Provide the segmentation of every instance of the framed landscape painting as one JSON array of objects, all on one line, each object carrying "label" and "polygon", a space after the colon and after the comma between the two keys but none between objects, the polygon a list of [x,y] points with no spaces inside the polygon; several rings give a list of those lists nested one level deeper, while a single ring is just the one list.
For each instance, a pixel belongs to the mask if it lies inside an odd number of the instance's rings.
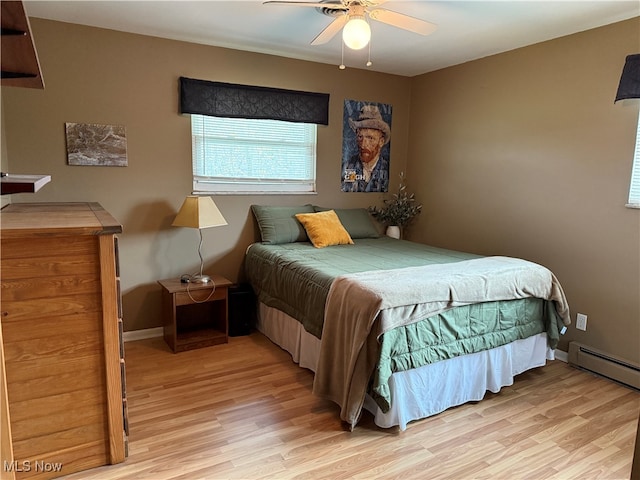
[{"label": "framed landscape painting", "polygon": [[75,123],[65,123],[67,155],[68,165],[101,166],[128,166],[126,132],[125,126]]}]

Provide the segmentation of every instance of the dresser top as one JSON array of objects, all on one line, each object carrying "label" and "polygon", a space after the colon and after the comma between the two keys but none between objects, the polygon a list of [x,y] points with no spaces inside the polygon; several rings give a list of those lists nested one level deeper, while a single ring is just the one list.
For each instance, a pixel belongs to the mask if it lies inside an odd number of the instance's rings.
[{"label": "dresser top", "polygon": [[59,235],[97,235],[122,233],[122,227],[99,203],[87,202],[71,203],[16,203],[5,206],[0,212],[0,230],[3,238],[36,234]]}]

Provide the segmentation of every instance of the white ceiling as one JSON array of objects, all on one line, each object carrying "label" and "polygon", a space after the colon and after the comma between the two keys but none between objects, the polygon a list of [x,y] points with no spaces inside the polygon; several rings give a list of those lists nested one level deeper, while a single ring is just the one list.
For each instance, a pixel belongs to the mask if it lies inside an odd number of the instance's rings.
[{"label": "white ceiling", "polygon": [[[412,76],[528,45],[631,18],[640,15],[640,0],[624,1],[607,0],[593,1],[563,0],[461,1],[389,0],[384,3],[384,8],[432,22],[439,26],[435,33],[425,37],[371,20],[371,70],[408,76]],[[27,16],[50,19],[197,43],[250,51],[337,65],[341,63],[341,37],[337,35],[325,45],[311,46],[310,42],[333,20],[314,8],[263,4],[259,1],[241,0],[223,1],[38,1],[24,0]],[[367,50],[357,52],[345,49],[344,63],[349,68],[366,68]]]}]

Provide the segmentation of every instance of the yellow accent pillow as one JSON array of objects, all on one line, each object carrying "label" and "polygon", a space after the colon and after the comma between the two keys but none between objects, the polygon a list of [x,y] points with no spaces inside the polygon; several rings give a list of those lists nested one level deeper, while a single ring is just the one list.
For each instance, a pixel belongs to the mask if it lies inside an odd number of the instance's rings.
[{"label": "yellow accent pillow", "polygon": [[299,213],[295,215],[305,229],[310,240],[316,249],[334,245],[352,244],[354,243],[349,234],[340,221],[334,210],[329,210],[316,213]]}]

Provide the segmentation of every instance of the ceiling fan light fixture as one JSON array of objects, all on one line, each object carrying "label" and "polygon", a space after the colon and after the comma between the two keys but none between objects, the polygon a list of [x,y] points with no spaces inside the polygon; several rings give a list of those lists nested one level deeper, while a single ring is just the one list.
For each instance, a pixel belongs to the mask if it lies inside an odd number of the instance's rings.
[{"label": "ceiling fan light fixture", "polygon": [[371,36],[371,30],[369,25],[363,16],[359,15],[351,15],[349,20],[344,27],[342,33],[344,44],[348,47],[354,50],[359,50],[365,47],[369,43]]}]

